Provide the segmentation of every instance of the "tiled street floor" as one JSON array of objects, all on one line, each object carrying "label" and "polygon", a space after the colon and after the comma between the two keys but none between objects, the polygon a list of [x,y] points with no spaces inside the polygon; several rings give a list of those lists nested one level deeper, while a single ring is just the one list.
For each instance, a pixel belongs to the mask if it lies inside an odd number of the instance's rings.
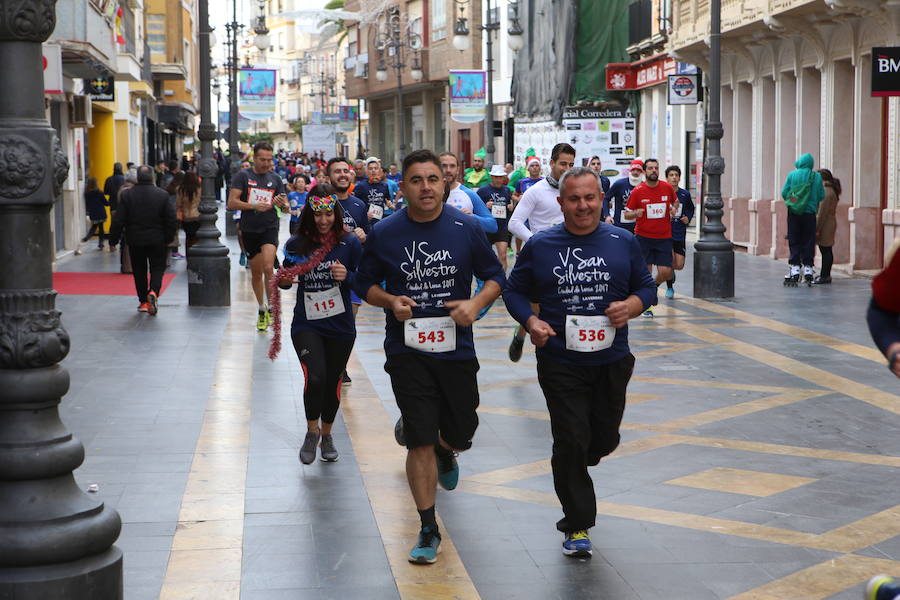
[{"label": "tiled street floor", "polygon": [[[512,322],[499,304],[476,327],[482,396],[481,423],[473,449],[461,456],[462,480],[457,491],[437,493],[445,544],[438,565],[414,568],[404,560],[419,525],[403,474],[404,451],[393,442],[393,423],[398,414],[382,364],[383,316],[368,306],[359,315],[359,335],[335,435],[341,460],[302,466],[296,456],[305,429],[301,372],[289,343],[274,364],[266,358],[268,336],[257,334],[247,272],[237,265],[236,240],[228,239],[233,257],[231,310],[189,308],[183,260],[155,318],[138,314],[133,296],[60,296],[57,301],[73,343],[66,365],[73,381],[61,408],[66,423],[85,445],[88,458],[75,475],[84,488],[97,483],[101,497],[122,515],[126,598],[208,599],[530,599],[577,598],[630,599],[848,600],[861,598],[862,583],[875,572],[900,573],[900,386],[871,345],[864,321],[869,281],[837,278],[830,288],[782,288],[783,263],[737,254],[737,300],[715,303],[692,299],[689,270],[679,277],[676,300],[661,299],[654,318],[633,321],[630,335],[637,360],[619,451],[592,470],[599,504],[592,561],[563,558],[554,524],[560,514],[551,479],[549,421],[536,378],[532,347],[516,365],[505,358]],[[60,261],[59,271],[116,271],[114,256],[90,250]]]}]

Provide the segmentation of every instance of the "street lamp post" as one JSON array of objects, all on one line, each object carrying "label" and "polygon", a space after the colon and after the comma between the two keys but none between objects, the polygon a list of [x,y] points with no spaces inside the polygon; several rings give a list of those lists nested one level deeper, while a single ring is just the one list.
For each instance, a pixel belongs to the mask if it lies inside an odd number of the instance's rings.
[{"label": "street lamp post", "polygon": [[123,597],[122,552],[113,545],[122,529],[119,515],[95,496],[82,492],[72,473],[84,460],[84,446],[69,433],[59,416],[59,404],[69,388],[69,373],[58,364],[67,356],[71,343],[55,305],[51,266],[53,255],[50,210],[68,175],[69,164],[55,131],[46,120],[43,89],[41,47],[56,27],[55,0],[0,0],[0,72],[5,73],[5,87],[0,96],[0,238],[9,258],[0,264],[0,481],[0,598],[22,600],[56,599],[69,600],[119,600]]},{"label": "street lamp post", "polygon": [[[487,101],[484,131],[485,143],[485,161],[487,165],[493,164],[495,149],[494,143],[493,64],[493,32],[500,30],[500,21],[492,21],[492,0],[486,0],[487,19],[485,23],[476,28],[485,32],[487,78]],[[469,0],[455,0],[460,6],[460,15],[454,27],[454,36],[452,42],[455,48],[461,51],[466,51],[470,48],[469,31],[466,18],[462,16],[464,11],[463,5],[468,4]],[[523,31],[518,21],[518,2],[511,2],[509,6],[511,23],[508,32],[508,44],[511,50],[516,51],[522,48],[522,39]]]},{"label": "street lamp post", "polygon": [[420,81],[424,75],[420,60],[420,53],[422,46],[422,40],[420,36],[407,28],[406,35],[403,35],[403,24],[399,12],[393,10],[387,17],[376,41],[376,47],[380,54],[376,75],[376,79],[380,82],[385,82],[388,78],[385,55],[390,55],[393,51],[393,60],[391,66],[395,69],[398,89],[398,107],[397,116],[399,123],[399,155],[396,160],[401,163],[406,153],[405,115],[402,73],[406,65],[403,61],[403,50],[413,52],[413,62],[411,66],[410,76],[415,81]]},{"label": "street lamp post", "polygon": [[708,155],[704,163],[704,171],[707,177],[707,191],[704,204],[705,221],[702,225],[700,237],[694,246],[694,296],[701,298],[732,298],[734,294],[734,253],[732,243],[724,236],[726,229],[722,222],[723,204],[721,193],[721,177],[726,165],[721,154],[721,139],[723,135],[720,106],[721,52],[720,40],[721,32],[721,0],[710,0],[710,70],[708,119],[703,130],[707,139]]},{"label": "street lamp post", "polygon": [[188,290],[190,306],[222,307],[230,305],[230,262],[228,258],[228,249],[219,241],[220,233],[216,225],[218,208],[215,198],[215,182],[219,167],[213,157],[213,141],[216,136],[216,128],[211,119],[211,95],[210,40],[212,33],[209,24],[209,0],[199,0],[198,8],[199,14],[200,102],[201,121],[198,131],[198,137],[201,142],[201,158],[197,167],[201,178],[200,227],[197,233],[198,242],[187,249]]}]

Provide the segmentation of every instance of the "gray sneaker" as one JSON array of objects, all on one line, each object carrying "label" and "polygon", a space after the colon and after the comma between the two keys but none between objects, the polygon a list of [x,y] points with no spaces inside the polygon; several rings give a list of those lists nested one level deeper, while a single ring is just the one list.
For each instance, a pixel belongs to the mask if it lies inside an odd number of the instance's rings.
[{"label": "gray sneaker", "polygon": [[318,433],[309,431],[306,435],[304,442],[299,452],[300,461],[304,464],[310,464],[315,461],[316,454],[316,450],[320,437]]},{"label": "gray sneaker", "polygon": [[328,462],[333,462],[338,460],[339,455],[334,445],[332,434],[323,434],[321,437],[321,460]]}]

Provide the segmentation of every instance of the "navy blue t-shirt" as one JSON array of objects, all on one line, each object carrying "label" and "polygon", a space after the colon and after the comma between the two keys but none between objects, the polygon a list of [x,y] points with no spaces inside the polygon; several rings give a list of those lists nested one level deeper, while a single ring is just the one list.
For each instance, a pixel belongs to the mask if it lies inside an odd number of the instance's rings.
[{"label": "navy blue t-shirt", "polygon": [[[622,224],[621,220],[622,212],[625,208],[632,191],[634,188],[626,176],[615,181],[610,187],[608,192],[605,196],[603,201],[602,218],[612,215],[615,223],[618,227]],[[633,226],[633,222],[626,225]]]},{"label": "navy blue t-shirt", "polygon": [[[315,269],[299,278],[297,302],[295,306],[291,331],[313,331],[325,337],[336,338],[352,338],[356,336],[355,321],[350,300],[350,286],[349,275],[357,269],[362,253],[362,245],[354,234],[347,232]],[[305,292],[322,292],[340,286],[340,293],[344,308],[344,313],[325,318],[311,320],[307,319]],[[296,234],[285,243],[283,265],[289,267],[306,261],[308,257],[299,255],[302,239],[301,234]],[[331,276],[331,266],[339,260],[348,270],[348,280],[337,282]]]},{"label": "navy blue t-shirt", "polygon": [[[695,206],[693,202],[689,191],[682,188],[677,188],[676,195],[681,205],[681,216],[687,217],[689,223],[693,219],[695,212]],[[685,241],[686,237],[687,225],[681,222],[680,216],[672,219],[672,240]]]},{"label": "navy blue t-shirt", "polygon": [[507,206],[507,214],[506,218],[495,218],[499,231],[506,229],[511,212],[511,207],[512,201],[511,196],[511,192],[507,186],[503,185],[496,189],[493,185],[481,186],[477,191],[478,196],[482,199],[485,204],[491,202],[495,205]]},{"label": "navy blue t-shirt", "polygon": [[[413,309],[413,318],[448,316],[450,311],[443,306],[445,301],[470,299],[473,274],[483,280],[494,280],[502,287],[505,282],[504,272],[481,227],[474,218],[445,204],[439,217],[429,222],[416,222],[409,218],[406,207],[374,226],[367,240],[360,265],[353,279],[353,288],[358,296],[365,299],[370,287],[384,283],[388,294],[409,296],[419,305]],[[404,341],[404,325],[395,319],[392,311],[386,310],[385,354],[390,355],[421,351],[405,346]],[[426,354],[440,359],[463,360],[475,358],[472,328],[456,325],[457,346],[455,351]]]},{"label": "navy blue t-shirt", "polygon": [[365,203],[354,195],[350,195],[345,199],[339,199],[343,214],[344,225],[352,230],[357,227],[361,227],[367,235],[371,228],[367,214],[367,207]]},{"label": "navy blue t-shirt", "polygon": [[603,175],[598,175],[602,190],[605,196],[610,191],[611,183],[608,177]]},{"label": "navy blue t-shirt", "polygon": [[387,202],[393,202],[391,193],[388,184],[384,182],[372,183],[367,180],[365,180],[358,183],[354,189],[353,194],[368,205],[375,205],[379,206],[383,209],[388,209]]},{"label": "navy blue t-shirt", "polygon": [[627,325],[617,330],[614,342],[609,348],[593,352],[580,352],[566,349],[565,315],[605,315],[605,310],[612,302],[625,300],[631,295],[638,295],[645,308],[657,303],[656,286],[647,269],[639,243],[632,233],[602,222],[595,231],[581,237],[566,231],[564,223],[535,234],[524,246],[503,292],[503,299],[510,314],[523,325],[533,313],[529,303],[535,302],[540,305],[540,318],[552,327],[557,335],[549,338],[545,346],[537,349],[538,356],[573,365],[603,365],[619,360],[629,354]]}]

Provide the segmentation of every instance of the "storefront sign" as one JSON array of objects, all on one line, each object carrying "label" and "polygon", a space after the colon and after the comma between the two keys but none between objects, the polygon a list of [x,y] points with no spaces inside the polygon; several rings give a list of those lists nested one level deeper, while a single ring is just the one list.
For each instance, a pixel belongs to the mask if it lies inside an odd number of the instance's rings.
[{"label": "storefront sign", "polygon": [[96,77],[84,80],[84,93],[89,96],[95,101],[115,101],[115,85],[113,77]]},{"label": "storefront sign", "polygon": [[449,71],[450,100],[450,115],[452,120],[461,123],[474,123],[484,120],[486,113],[486,71]]},{"label": "storefront sign", "polygon": [[239,89],[238,108],[240,116],[253,120],[262,120],[274,118],[276,105],[276,71],[267,69],[239,69]]},{"label": "storefront sign", "polygon": [[63,94],[63,77],[61,53],[61,46],[54,44],[44,44],[42,47],[43,56],[42,57],[44,82],[44,93],[49,94]]},{"label": "storefront sign", "polygon": [[612,91],[635,90],[653,86],[665,82],[667,76],[676,72],[676,61],[664,55],[632,63],[609,63],[606,68],[606,89]]},{"label": "storefront sign", "polygon": [[680,75],[668,75],[668,105],[691,105],[696,104],[701,100],[702,92],[702,88],[701,75],[691,75],[682,74]]},{"label": "storefront sign", "polygon": [[900,47],[873,47],[872,55],[871,95],[881,97],[900,96]]}]

